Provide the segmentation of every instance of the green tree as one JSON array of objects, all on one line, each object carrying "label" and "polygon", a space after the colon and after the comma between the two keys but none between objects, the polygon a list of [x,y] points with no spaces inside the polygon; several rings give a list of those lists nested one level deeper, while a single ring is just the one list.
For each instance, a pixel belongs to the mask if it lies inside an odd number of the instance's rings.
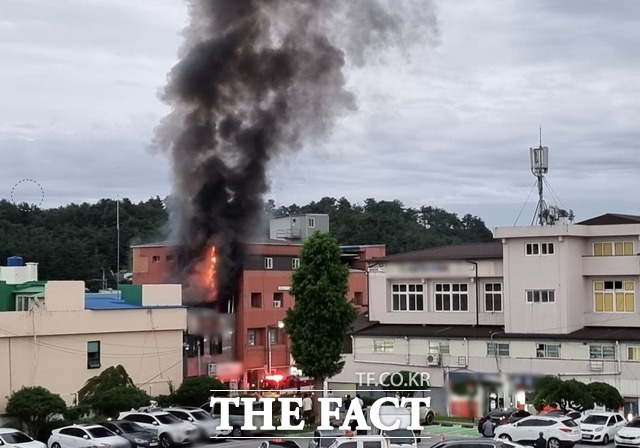
[{"label": "green tree", "polygon": [[7,413],[21,421],[26,427],[29,434],[33,437],[37,436],[42,425],[49,421],[53,416],[62,414],[66,411],[67,407],[63,399],[59,396],[40,386],[34,387],[24,387],[18,391],[14,392],[9,399],[6,408]]},{"label": "green tree", "polygon": [[600,382],[592,382],[587,385],[589,392],[594,403],[605,407],[605,408],[617,411],[620,407],[624,406],[624,399],[616,388],[606,383]]},{"label": "green tree", "polygon": [[551,376],[547,376],[540,380],[536,386],[534,394],[533,404],[536,409],[540,410],[548,405],[556,405],[565,410],[575,410],[580,411],[593,408],[594,404],[593,398],[587,385],[579,381],[572,379],[564,381],[557,377]]},{"label": "green tree", "polygon": [[[346,336],[357,316],[357,309],[347,300],[349,267],[342,263],[340,247],[334,237],[326,233],[318,232],[307,239],[302,248],[300,258],[300,266],[294,272],[292,278],[291,293],[295,298],[294,308],[288,309],[284,322],[284,329],[291,339],[291,353],[297,366],[307,375],[315,379],[315,389],[321,392],[325,379],[334,376],[342,371],[344,364],[341,354]],[[319,406],[315,406],[316,422],[319,418]]]},{"label": "green tree", "polygon": [[133,381],[122,365],[108,367],[100,374],[89,379],[83,387],[78,393],[78,399],[80,407],[88,407],[97,412],[105,412],[104,416],[112,414],[112,406],[119,402],[125,403],[126,398],[121,395],[130,395],[129,404],[121,409],[129,409],[132,407],[140,407],[149,403],[150,399],[146,393],[136,387]]},{"label": "green tree", "polygon": [[187,377],[178,388],[175,393],[175,402],[181,406],[189,406],[198,407],[209,401],[210,397],[215,394],[217,396],[226,395],[226,392],[211,392],[214,391],[227,390],[227,387],[216,378],[207,376]]},{"label": "green tree", "polygon": [[130,386],[119,386],[104,392],[99,395],[99,399],[94,405],[94,409],[99,415],[111,417],[117,417],[118,413],[131,409],[135,409],[149,405],[151,399],[147,393],[141,389]]},{"label": "green tree", "polygon": [[385,377],[381,385],[384,391],[395,393],[400,397],[413,397],[416,390],[426,390],[430,387],[428,379],[419,373],[407,371],[400,371]]}]

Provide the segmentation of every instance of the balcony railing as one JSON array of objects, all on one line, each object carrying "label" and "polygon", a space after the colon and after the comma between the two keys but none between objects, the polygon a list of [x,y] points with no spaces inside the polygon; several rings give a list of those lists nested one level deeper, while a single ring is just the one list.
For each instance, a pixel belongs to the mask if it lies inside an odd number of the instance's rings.
[{"label": "balcony railing", "polygon": [[622,275],[635,276],[640,275],[640,256],[632,255],[634,256],[583,256],[582,261],[582,276],[593,276]]},{"label": "balcony railing", "polygon": [[302,235],[302,233],[300,229],[281,229],[276,231],[276,238],[281,239],[300,239]]}]

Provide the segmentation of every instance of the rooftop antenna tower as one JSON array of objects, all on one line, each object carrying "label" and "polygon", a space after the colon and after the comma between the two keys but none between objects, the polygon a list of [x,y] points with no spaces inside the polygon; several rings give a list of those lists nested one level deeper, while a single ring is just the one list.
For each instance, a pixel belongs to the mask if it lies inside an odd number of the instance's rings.
[{"label": "rooftop antenna tower", "polygon": [[544,198],[544,176],[548,173],[549,163],[548,154],[549,148],[542,146],[542,128],[540,125],[540,142],[538,148],[530,148],[530,158],[531,170],[533,174],[537,179],[538,194],[539,198],[533,218],[534,221],[537,217],[539,225],[546,225],[546,220],[545,218],[548,212],[548,208]]}]

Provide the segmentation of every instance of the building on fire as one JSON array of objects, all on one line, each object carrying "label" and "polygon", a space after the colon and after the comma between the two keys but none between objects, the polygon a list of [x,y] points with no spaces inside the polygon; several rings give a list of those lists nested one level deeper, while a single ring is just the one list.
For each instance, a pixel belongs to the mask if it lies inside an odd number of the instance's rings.
[{"label": "building on fire", "polygon": [[[640,396],[640,264],[640,216],[606,214],[574,224],[562,222],[553,225],[496,228],[494,242],[441,247],[371,259],[369,263],[369,316],[361,316],[348,351],[344,370],[330,381],[331,388],[356,390],[381,389],[375,384],[383,373],[405,370],[429,373],[432,404],[442,414],[477,416],[494,407],[513,406],[524,408],[531,405],[531,392],[538,378],[549,374],[585,382],[606,382],[616,387],[625,399],[625,414],[637,415]],[[478,391],[474,400],[458,399],[451,392],[451,386],[461,382],[473,383]],[[363,372],[373,372],[368,385]]]},{"label": "building on fire", "polygon": [[[292,274],[299,264],[300,250],[305,239],[316,231],[329,231],[329,216],[317,213],[273,219],[270,223],[270,239],[248,243],[248,253],[242,269],[234,308],[226,315],[215,314],[210,310],[199,307],[189,309],[184,368],[185,376],[214,375],[225,382],[234,383],[244,389],[258,388],[263,379],[300,375],[290,355],[289,342],[282,325],[287,309],[294,306],[294,297],[289,294]],[[179,249],[164,242],[132,246],[133,284],[163,283],[170,273],[179,255]],[[350,267],[348,298],[364,312],[368,305],[367,259],[386,255],[384,245],[342,247],[342,257]],[[210,324],[217,320],[223,324]]]}]

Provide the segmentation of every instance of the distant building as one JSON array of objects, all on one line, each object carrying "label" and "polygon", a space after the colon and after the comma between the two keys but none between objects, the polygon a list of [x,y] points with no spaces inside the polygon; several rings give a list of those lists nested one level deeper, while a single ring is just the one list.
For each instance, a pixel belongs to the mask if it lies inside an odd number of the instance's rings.
[{"label": "distant building", "polygon": [[[24,386],[42,386],[59,395],[71,406],[88,379],[99,374],[110,366],[123,365],[136,385],[152,395],[168,394],[170,384],[177,387],[182,382],[183,333],[186,328],[186,308],[181,305],[181,285],[162,285],[126,286],[121,293],[86,294],[84,281],[37,281],[37,276],[26,283],[18,284],[0,280],[0,398],[0,415],[4,412],[8,396]],[[23,266],[3,266],[0,270],[3,279],[20,277],[23,271],[36,263]]]},{"label": "distant building", "polygon": [[273,240],[292,241],[302,242],[314,233],[319,232],[329,232],[329,216],[325,214],[303,214],[301,215],[293,215],[271,219],[269,225],[269,238]]}]

